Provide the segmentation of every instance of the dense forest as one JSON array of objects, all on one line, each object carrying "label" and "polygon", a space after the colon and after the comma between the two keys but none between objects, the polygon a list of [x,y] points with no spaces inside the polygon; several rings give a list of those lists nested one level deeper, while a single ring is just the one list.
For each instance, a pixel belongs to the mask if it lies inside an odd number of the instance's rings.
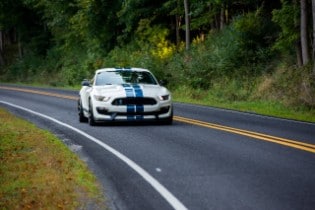
[{"label": "dense forest", "polygon": [[315,49],[315,0],[163,0],[158,1],[144,0],[0,0],[0,81],[5,82],[40,83],[56,86],[77,85],[85,78],[90,78],[96,69],[104,67],[122,67],[131,66],[147,68],[154,72],[158,78],[168,79],[168,85],[171,90],[189,93],[192,98],[199,98],[211,93],[211,97],[226,101],[277,100],[288,106],[315,109],[315,67],[314,63]]}]

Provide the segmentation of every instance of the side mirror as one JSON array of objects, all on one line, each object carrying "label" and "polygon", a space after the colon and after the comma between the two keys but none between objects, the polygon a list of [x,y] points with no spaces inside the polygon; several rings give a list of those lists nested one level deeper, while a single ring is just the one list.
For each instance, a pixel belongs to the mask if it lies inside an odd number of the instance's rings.
[{"label": "side mirror", "polygon": [[81,84],[83,86],[90,86],[90,82],[86,79],[84,79]]}]

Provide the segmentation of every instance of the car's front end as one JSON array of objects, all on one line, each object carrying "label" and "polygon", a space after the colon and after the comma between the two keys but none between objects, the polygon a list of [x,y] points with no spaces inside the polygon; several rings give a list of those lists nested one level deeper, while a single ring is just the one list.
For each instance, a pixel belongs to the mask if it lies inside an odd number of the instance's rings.
[{"label": "car's front end", "polygon": [[158,121],[171,120],[173,116],[173,111],[171,95],[167,89],[158,85],[140,84],[124,84],[120,85],[108,85],[94,88],[90,95],[91,108],[93,109],[93,116],[95,121],[133,121],[154,120]]}]

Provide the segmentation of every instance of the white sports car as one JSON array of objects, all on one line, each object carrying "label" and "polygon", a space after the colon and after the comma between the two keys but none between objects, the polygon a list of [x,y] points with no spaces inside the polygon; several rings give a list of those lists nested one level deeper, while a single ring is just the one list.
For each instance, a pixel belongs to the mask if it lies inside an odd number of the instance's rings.
[{"label": "white sports car", "polygon": [[91,82],[85,79],[82,83],[82,87],[79,93],[80,97],[78,101],[79,122],[84,122],[88,121],[90,125],[95,125],[96,122],[121,121],[136,121],[151,120],[160,122],[164,124],[172,124],[173,118],[173,107],[170,92],[164,87],[160,85],[154,76],[149,70],[140,68],[104,68],[96,71],[94,77]]}]

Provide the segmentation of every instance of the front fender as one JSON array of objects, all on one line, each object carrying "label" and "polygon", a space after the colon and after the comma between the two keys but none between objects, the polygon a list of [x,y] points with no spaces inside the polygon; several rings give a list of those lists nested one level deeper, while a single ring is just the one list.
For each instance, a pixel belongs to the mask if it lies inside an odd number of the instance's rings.
[{"label": "front fender", "polygon": [[79,94],[82,106],[84,113],[85,116],[88,116],[89,104],[89,100],[92,89],[93,88],[85,86],[83,87],[82,87]]}]

